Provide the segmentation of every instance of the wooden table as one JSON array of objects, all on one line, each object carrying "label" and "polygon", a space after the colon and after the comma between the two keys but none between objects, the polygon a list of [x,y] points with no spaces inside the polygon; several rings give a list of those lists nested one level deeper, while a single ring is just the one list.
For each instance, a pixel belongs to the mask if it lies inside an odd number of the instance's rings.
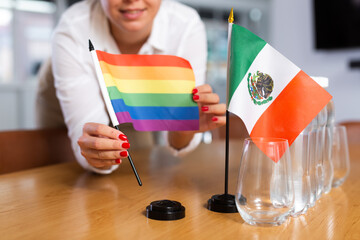
[{"label": "wooden table", "polygon": [[[360,239],[360,150],[359,145],[350,146],[351,158],[351,174],[345,183],[319,199],[314,207],[309,210],[306,215],[290,219],[279,227],[254,227],[245,223],[238,213],[222,214],[209,211],[205,206],[211,195],[223,193],[224,159],[224,142],[215,142],[209,145],[203,144],[194,152],[182,159],[173,157],[161,147],[131,152],[144,185],[139,187],[128,162],[124,161],[119,170],[110,175],[101,176],[85,172],[75,163],[61,164],[0,176],[0,239],[138,239],[307,239]],[[175,221],[157,221],[146,218],[144,214],[146,206],[153,200],[168,199],[180,201],[186,208],[186,218]],[[235,193],[238,166],[241,154],[242,142],[232,141],[230,147],[230,192]]]}]

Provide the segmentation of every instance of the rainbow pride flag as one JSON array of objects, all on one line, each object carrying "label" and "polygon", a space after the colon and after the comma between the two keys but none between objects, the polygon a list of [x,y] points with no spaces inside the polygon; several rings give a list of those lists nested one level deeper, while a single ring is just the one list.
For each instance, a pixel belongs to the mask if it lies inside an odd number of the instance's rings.
[{"label": "rainbow pride flag", "polygon": [[190,63],[186,60],[177,56],[163,55],[130,55],[124,54],[116,55],[97,50],[96,51],[97,56],[105,83],[114,111],[119,123],[131,122],[135,130],[142,131],[159,131],[163,130],[172,131],[195,130],[199,130],[199,114],[198,105],[192,99],[192,91],[195,86],[195,77]]}]

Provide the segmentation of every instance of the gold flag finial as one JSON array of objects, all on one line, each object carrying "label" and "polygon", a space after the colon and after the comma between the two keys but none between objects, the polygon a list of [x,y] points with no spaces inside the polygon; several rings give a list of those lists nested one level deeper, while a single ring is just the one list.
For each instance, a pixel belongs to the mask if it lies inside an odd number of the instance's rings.
[{"label": "gold flag finial", "polygon": [[228,23],[233,23],[234,19],[233,12],[233,8],[231,8],[231,11],[228,19]]}]

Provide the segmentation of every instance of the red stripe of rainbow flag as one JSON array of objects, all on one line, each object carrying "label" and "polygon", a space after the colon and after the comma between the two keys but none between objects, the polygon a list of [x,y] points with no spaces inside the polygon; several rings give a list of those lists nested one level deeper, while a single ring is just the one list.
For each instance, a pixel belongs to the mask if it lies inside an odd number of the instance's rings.
[{"label": "red stripe of rainbow flag", "polygon": [[112,105],[119,123],[131,122],[136,130],[141,131],[158,131],[165,130],[172,131],[195,130],[199,130],[199,113],[197,104],[192,99],[192,90],[195,86],[195,79],[193,71],[190,64],[187,60],[176,56],[164,55],[128,55],[124,54],[116,55],[96,50],[101,69]]}]

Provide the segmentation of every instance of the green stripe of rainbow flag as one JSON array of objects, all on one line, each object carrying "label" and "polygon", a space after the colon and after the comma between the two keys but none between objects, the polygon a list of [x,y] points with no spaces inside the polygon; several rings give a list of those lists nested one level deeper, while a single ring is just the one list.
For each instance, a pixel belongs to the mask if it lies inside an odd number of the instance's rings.
[{"label": "green stripe of rainbow flag", "polygon": [[[123,99],[126,105],[131,106],[150,106],[173,107],[180,107],[197,106],[196,102],[191,101],[190,100],[191,104],[189,104],[189,98],[191,98],[188,93],[178,94],[159,94],[151,93],[147,94],[143,93],[122,93],[114,86],[110,87],[107,87],[108,92],[111,99]],[[171,101],[168,100],[171,99]]]}]

